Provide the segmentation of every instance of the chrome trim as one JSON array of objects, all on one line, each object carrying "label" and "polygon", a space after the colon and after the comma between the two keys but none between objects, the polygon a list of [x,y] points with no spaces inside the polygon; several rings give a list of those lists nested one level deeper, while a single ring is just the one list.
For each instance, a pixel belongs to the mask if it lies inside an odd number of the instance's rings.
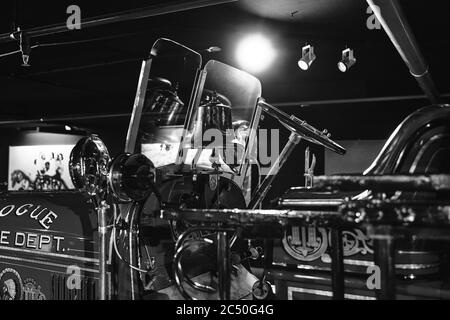
[{"label": "chrome trim", "polygon": [[439,263],[436,263],[432,264],[395,264],[395,268],[397,269],[406,270],[417,270],[426,269],[439,268],[440,264]]},{"label": "chrome trim", "polygon": [[99,254],[99,251],[84,250],[76,249],[69,248],[65,248],[65,251],[70,252],[70,251],[77,252],[83,252],[83,253],[87,252],[95,254]]},{"label": "chrome trim", "polygon": [[[417,132],[428,125],[434,126],[436,122],[447,123],[450,119],[450,108],[446,105],[434,105],[432,106],[424,107],[408,116],[395,130],[389,138],[382,150],[368,169],[364,173],[364,175],[374,175],[395,174],[399,169],[399,165],[405,156],[404,152],[416,140],[415,136]],[[413,151],[417,153],[417,149]]]},{"label": "chrome trim", "polygon": [[294,278],[306,280],[313,280],[318,281],[323,280],[323,278],[318,276],[309,276],[300,274],[296,274],[295,273]]},{"label": "chrome trim", "polygon": [[325,266],[325,267],[318,266],[314,266],[310,265],[299,264],[298,266],[297,264],[297,269],[308,270],[328,271],[329,271],[329,267]]},{"label": "chrome trim", "polygon": [[90,262],[96,264],[100,263],[98,259],[97,259],[82,257],[54,253],[48,252],[44,252],[35,250],[21,249],[8,247],[0,246],[0,251],[2,250],[6,251],[21,252],[31,254],[41,255],[43,256],[61,258],[66,259],[70,259],[85,262]]},{"label": "chrome trim", "polygon": [[[360,260],[344,259],[344,265],[361,266],[367,267],[375,265],[374,264],[374,262],[370,261]],[[297,269],[310,270],[329,270],[328,266],[323,267],[310,265],[298,264],[297,265]],[[272,263],[272,265],[277,266],[287,266],[287,264],[283,263]],[[327,261],[323,261],[324,263],[329,264],[331,263],[331,260]]]},{"label": "chrome trim", "polygon": [[[14,261],[18,261],[32,263],[45,265],[50,266],[59,267],[67,269],[68,265],[59,264],[50,262],[48,262],[37,260],[28,259],[16,257],[6,256],[0,255],[0,259],[6,259]],[[80,267],[78,266],[81,270],[90,272],[95,273],[99,273],[99,270],[87,268]],[[24,266],[27,267],[32,268],[34,267],[28,266]],[[47,270],[50,271],[56,271],[54,270]],[[7,263],[9,262],[5,262],[3,263]]]},{"label": "chrome trim", "polygon": [[126,153],[134,153],[142,112],[144,105],[145,98],[150,71],[152,60],[148,59],[143,61],[141,67],[137,90],[136,94],[132,113],[128,130],[126,139],[125,150]]},{"label": "chrome trim", "polygon": [[433,136],[427,141],[424,144],[419,150],[418,154],[417,154],[411,167],[409,170],[409,173],[412,174],[416,173],[416,170],[418,166],[419,161],[421,160],[426,150],[427,151],[428,151],[428,147],[432,144],[441,139],[444,137],[448,136],[448,134],[444,134],[442,133]]},{"label": "chrome trim", "polygon": [[285,263],[281,263],[273,262],[272,265],[274,266],[278,266],[287,267],[287,264]]},{"label": "chrome trim", "polygon": [[410,251],[402,250],[398,250],[397,252],[398,254],[411,255],[417,254],[424,255],[436,254],[436,252],[430,251],[420,251],[414,250]]},{"label": "chrome trim", "polygon": [[359,260],[348,259],[344,259],[344,264],[358,266],[367,266],[367,267],[375,265],[373,261]]},{"label": "chrome trim", "polygon": [[[413,270],[428,269],[437,268],[441,265],[438,263],[434,263],[432,264],[395,264],[395,269],[406,270]],[[357,260],[348,259],[344,259],[344,264],[347,265],[367,267],[375,265],[373,261]],[[300,264],[296,264],[297,269],[310,270],[327,270],[330,268],[326,268],[318,266]],[[279,263],[273,262],[272,265],[275,266],[287,267],[289,265],[285,263]],[[304,276],[294,276],[299,278]],[[331,262],[324,262],[328,264]]]},{"label": "chrome trim", "polygon": [[[200,92],[202,91],[206,80],[207,73],[205,70],[197,70],[197,73],[194,82],[193,88],[191,94],[190,100],[188,105],[187,114],[183,128],[183,134],[181,138],[176,160],[175,161],[175,165],[183,165],[183,161],[185,156],[184,152],[186,152],[183,147],[185,143],[187,134],[189,129],[196,106],[200,105],[201,96]],[[199,68],[201,69],[201,64]]]},{"label": "chrome trim", "polygon": [[[295,292],[324,296],[329,297],[333,297],[333,293],[330,291],[321,290],[313,289],[309,289],[293,287],[288,287],[288,300],[293,300],[293,293]],[[344,298],[351,300],[376,300],[376,298],[372,297],[365,296],[352,294],[344,294]]]},{"label": "chrome trim", "polygon": [[[72,239],[81,240],[79,241],[88,242],[95,243],[95,242],[91,236],[81,237],[80,238],[79,233],[65,232],[63,232],[63,233],[59,230],[48,230],[37,228],[24,228],[21,230],[26,231],[30,231],[42,233],[58,234],[58,235],[62,233],[65,236],[65,238],[69,237]],[[40,195],[41,191],[39,191]],[[57,192],[60,193],[60,191]]]},{"label": "chrome trim", "polygon": [[308,200],[302,199],[282,199],[279,204],[282,206],[293,206],[297,207],[302,206],[313,207],[334,206],[338,206],[340,205],[344,202],[343,199],[306,199]]}]

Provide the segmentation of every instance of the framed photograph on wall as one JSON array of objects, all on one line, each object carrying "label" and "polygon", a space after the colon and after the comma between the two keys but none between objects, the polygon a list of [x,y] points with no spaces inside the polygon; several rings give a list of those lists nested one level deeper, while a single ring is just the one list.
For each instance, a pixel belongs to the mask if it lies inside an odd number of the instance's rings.
[{"label": "framed photograph on wall", "polygon": [[8,182],[8,190],[13,191],[24,191],[28,190],[43,191],[53,191],[74,189],[69,172],[69,158],[74,145],[35,145],[31,146],[10,146],[9,151]]}]

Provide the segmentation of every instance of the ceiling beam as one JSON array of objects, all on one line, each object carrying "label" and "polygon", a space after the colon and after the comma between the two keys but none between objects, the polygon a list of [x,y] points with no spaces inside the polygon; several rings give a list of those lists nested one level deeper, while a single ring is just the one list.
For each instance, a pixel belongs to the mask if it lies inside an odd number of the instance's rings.
[{"label": "ceiling beam", "polygon": [[[278,107],[296,107],[300,106],[303,107],[315,105],[327,105],[346,104],[365,103],[388,102],[398,101],[421,100],[427,100],[427,95],[409,95],[407,96],[398,96],[378,97],[364,98],[344,99],[322,100],[305,101],[293,102],[284,102],[274,103],[272,104]],[[440,98],[450,98],[450,94],[442,94]]]}]

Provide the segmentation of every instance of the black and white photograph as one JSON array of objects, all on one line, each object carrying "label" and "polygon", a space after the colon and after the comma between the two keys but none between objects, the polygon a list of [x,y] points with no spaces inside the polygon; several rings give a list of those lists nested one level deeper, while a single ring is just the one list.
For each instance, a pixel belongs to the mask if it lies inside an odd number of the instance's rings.
[{"label": "black and white photograph", "polygon": [[144,301],[166,315],[199,318],[278,318],[312,300],[382,301],[403,300],[450,300],[450,1],[444,0],[201,0],[57,1],[3,0],[0,5],[0,300]]}]

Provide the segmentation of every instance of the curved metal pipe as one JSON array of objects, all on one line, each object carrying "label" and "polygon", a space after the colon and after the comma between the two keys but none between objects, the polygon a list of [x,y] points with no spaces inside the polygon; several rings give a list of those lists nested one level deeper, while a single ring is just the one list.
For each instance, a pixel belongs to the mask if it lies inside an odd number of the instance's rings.
[{"label": "curved metal pipe", "polygon": [[[187,283],[193,288],[203,292],[209,293],[213,293],[217,291],[213,288],[196,282],[186,276],[183,270],[181,263],[181,259],[184,253],[191,245],[190,243],[186,242],[187,238],[193,233],[201,231],[226,232],[234,231],[234,230],[200,226],[200,227],[191,228],[184,232],[179,238],[176,243],[175,248],[175,252],[173,266],[173,271],[175,279],[176,285],[183,297],[188,300],[197,300],[188,294],[183,285],[183,280]],[[205,239],[196,239],[192,241],[202,242],[207,245],[211,245],[213,241],[208,241]]]},{"label": "curved metal pipe", "polygon": [[[195,232],[204,231],[211,231],[211,227],[198,227],[194,228],[191,228],[182,233],[176,243],[175,248],[176,253],[174,254],[173,270],[177,287],[184,298],[189,297],[188,300],[194,300],[185,290],[182,283],[183,279],[192,287],[200,291],[210,293],[215,291],[213,288],[197,283],[193,281],[188,277],[184,274],[181,263],[181,259],[183,254],[186,249],[190,247],[190,244],[185,242],[189,235]],[[207,242],[203,239],[195,240],[209,244],[212,243]]]},{"label": "curved metal pipe", "polygon": [[429,71],[429,66],[425,60],[414,36],[406,19],[398,0],[366,0],[370,6],[376,17],[380,22],[392,42],[409,69],[411,74],[415,77],[419,85],[425,93],[429,100],[434,104],[439,103],[439,94],[434,82]]},{"label": "curved metal pipe", "polygon": [[181,258],[185,250],[187,250],[188,246],[189,245],[184,245],[177,250],[174,256],[173,269],[176,286],[177,288],[180,292],[183,297],[187,300],[195,300],[195,298],[191,297],[184,288],[183,283],[183,279],[178,272],[178,265],[181,264]]},{"label": "curved metal pipe", "polygon": [[178,250],[176,249],[182,246],[182,245],[190,234],[195,232],[202,231],[212,231],[216,230],[212,227],[207,227],[197,226],[199,227],[194,227],[190,228],[181,234],[176,242],[175,246],[175,250]]},{"label": "curved metal pipe", "polygon": [[[181,263],[181,260],[184,253],[191,245],[188,243],[184,243],[176,252],[174,256],[173,269],[176,285],[178,289],[182,295],[186,300],[198,300],[191,296],[186,290],[183,285],[183,281],[187,282],[193,288],[203,292],[210,293],[216,292],[216,290],[211,287],[196,283],[184,274]],[[202,243],[202,241],[206,244],[211,244],[203,240],[196,240]]]},{"label": "curved metal pipe", "polygon": [[[184,273],[181,262],[182,254],[181,254],[179,258],[179,263],[175,264],[177,268],[177,273],[179,277],[179,278],[183,279],[193,288],[206,293],[213,293],[217,291],[213,288],[209,286],[196,282],[191,279]],[[210,245],[211,243],[207,241],[202,239],[203,240],[195,240],[204,244]],[[191,245],[190,243],[186,243],[181,247],[186,247],[186,249],[190,247]]]}]

